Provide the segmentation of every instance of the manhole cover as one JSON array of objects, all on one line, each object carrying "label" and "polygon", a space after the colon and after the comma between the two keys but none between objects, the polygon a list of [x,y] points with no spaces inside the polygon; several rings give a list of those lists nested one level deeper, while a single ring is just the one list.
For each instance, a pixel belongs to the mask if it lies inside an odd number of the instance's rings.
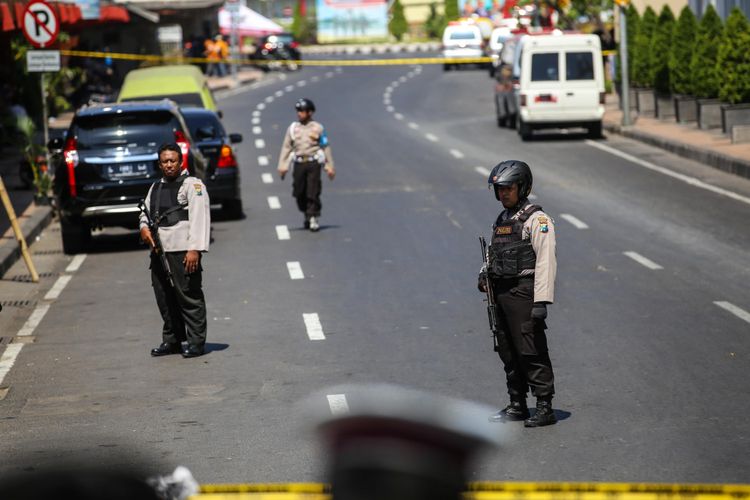
[{"label": "manhole cover", "polygon": [[3,307],[7,307],[24,308],[35,307],[37,303],[36,301],[26,300],[6,300],[0,302]]},{"label": "manhole cover", "polygon": [[60,249],[52,249],[48,250],[42,250],[34,252],[35,255],[54,255],[63,254],[63,251]]},{"label": "manhole cover", "polygon": [[[22,275],[16,275],[10,278],[11,281],[20,282],[32,282],[31,274],[24,274]],[[42,273],[38,273],[40,278],[49,278],[54,277],[59,275],[59,273],[53,272],[46,272]]]}]

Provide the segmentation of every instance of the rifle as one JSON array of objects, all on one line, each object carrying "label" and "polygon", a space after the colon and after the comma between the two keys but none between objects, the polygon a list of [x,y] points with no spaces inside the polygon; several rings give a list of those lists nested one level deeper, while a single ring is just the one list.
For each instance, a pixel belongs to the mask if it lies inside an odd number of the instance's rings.
[{"label": "rifle", "polygon": [[153,252],[158,256],[162,266],[167,276],[170,285],[173,289],[175,286],[173,279],[173,275],[168,261],[163,249],[163,247],[158,233],[159,229],[159,221],[153,220],[144,200],[141,200],[137,206],[146,217],[147,225],[151,233],[154,244]]},{"label": "rifle", "polygon": [[486,280],[486,290],[487,300],[486,298],[489,325],[495,339],[495,343],[497,341],[496,335],[501,332],[498,321],[498,310],[494,295],[492,288],[491,281],[488,274],[489,268],[487,249],[487,245],[484,236],[479,236],[482,252],[482,257],[485,269],[487,273]]}]

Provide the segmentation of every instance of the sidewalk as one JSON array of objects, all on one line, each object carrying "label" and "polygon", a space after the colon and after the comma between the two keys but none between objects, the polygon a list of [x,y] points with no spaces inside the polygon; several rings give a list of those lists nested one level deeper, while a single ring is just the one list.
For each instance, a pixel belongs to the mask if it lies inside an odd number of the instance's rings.
[{"label": "sidewalk", "polygon": [[352,55],[353,54],[365,54],[406,53],[431,52],[439,51],[441,47],[441,42],[415,42],[411,43],[368,44],[330,45],[320,45],[304,46],[300,48],[303,55],[342,54]]},{"label": "sidewalk", "polygon": [[617,94],[607,95],[607,101],[603,124],[605,130],[662,148],[680,156],[699,162],[711,167],[746,178],[750,178],[750,143],[733,144],[730,138],[721,133],[721,130],[700,130],[695,123],[679,124],[672,119],[667,121],[637,116],[636,112],[632,111],[632,126],[622,127],[622,112],[619,108],[619,100]]}]

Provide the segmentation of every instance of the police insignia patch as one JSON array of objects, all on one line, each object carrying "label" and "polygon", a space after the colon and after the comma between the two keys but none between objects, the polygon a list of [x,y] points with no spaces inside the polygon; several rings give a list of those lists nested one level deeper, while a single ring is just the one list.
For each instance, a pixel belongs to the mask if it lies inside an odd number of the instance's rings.
[{"label": "police insignia patch", "polygon": [[197,196],[202,196],[202,185],[198,183],[197,182],[194,186],[196,193]]},{"label": "police insignia patch", "polygon": [[496,228],[496,234],[500,235],[504,235],[511,234],[512,232],[512,226],[500,226]]},{"label": "police insignia patch", "polygon": [[548,226],[547,224],[540,224],[540,230],[542,233],[546,233],[549,231]]}]

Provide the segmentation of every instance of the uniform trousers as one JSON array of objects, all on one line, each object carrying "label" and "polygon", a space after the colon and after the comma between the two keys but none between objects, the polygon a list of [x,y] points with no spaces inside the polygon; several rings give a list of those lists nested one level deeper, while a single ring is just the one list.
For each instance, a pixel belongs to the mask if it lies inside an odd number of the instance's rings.
[{"label": "uniform trousers", "polygon": [[529,387],[536,398],[545,398],[554,396],[554,376],[548,352],[545,320],[530,318],[533,304],[534,282],[533,276],[511,279],[493,279],[492,284],[498,310],[500,331],[495,336],[495,348],[504,365],[508,392],[512,400],[525,400]]},{"label": "uniform trousers", "polygon": [[295,197],[299,210],[304,213],[307,219],[311,217],[320,217],[322,205],[320,198],[322,189],[321,174],[321,164],[317,162],[313,161],[311,162],[295,162],[293,174],[293,196]]},{"label": "uniform trousers", "polygon": [[174,287],[171,286],[159,258],[152,251],[150,264],[152,282],[157,304],[164,322],[162,337],[164,343],[175,344],[187,340],[189,345],[204,348],[207,333],[206,305],[202,285],[202,267],[199,263],[197,271],[187,275],[183,261],[186,252],[165,252],[173,277]]}]

